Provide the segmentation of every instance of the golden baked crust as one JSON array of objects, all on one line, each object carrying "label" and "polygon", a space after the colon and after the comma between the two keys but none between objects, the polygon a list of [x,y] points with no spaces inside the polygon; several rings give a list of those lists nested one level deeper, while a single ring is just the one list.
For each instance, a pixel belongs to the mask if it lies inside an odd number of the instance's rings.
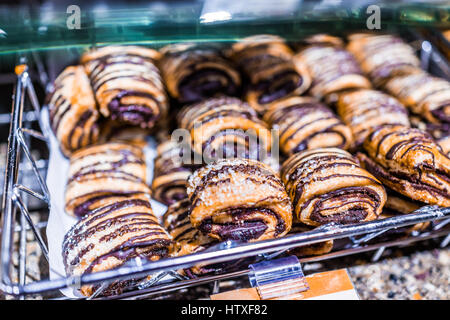
[{"label": "golden baked crust", "polygon": [[340,120],[328,107],[312,97],[289,97],[272,104],[264,116],[264,120],[274,128],[279,129],[279,141],[281,150],[286,154],[290,155],[307,149],[311,149],[327,147],[336,147],[344,149],[350,148],[354,142],[350,128],[343,124]]},{"label": "golden baked crust", "polygon": [[193,43],[181,43],[166,46],[161,49],[162,57],[159,63],[167,88],[171,96],[184,104],[198,102],[211,97],[216,97],[221,95],[232,96],[238,94],[241,84],[240,76],[231,63],[224,58],[218,48],[204,46],[200,47]]},{"label": "golden baked crust", "polygon": [[166,116],[168,107],[167,99],[159,71],[155,64],[160,55],[157,51],[141,47],[125,46],[111,46],[98,49],[85,53],[81,59],[90,78],[101,113],[104,117],[114,120],[145,128],[152,128],[158,120]]},{"label": "golden baked crust", "polygon": [[143,152],[141,148],[130,143],[111,142],[103,144],[91,146],[80,150],[74,153],[70,159],[69,178],[66,188],[65,197],[65,207],[66,213],[78,217],[80,217],[92,210],[103,205],[105,201],[110,201],[111,198],[117,200],[126,198],[131,195],[150,194],[150,190],[146,183],[146,166]]},{"label": "golden baked crust", "polygon": [[419,115],[428,121],[437,124],[441,123],[450,124],[450,82],[441,78],[434,77],[424,72],[421,73],[398,77],[396,77],[388,81],[385,86],[386,90],[399,99],[403,103],[410,108],[412,112]]},{"label": "golden baked crust", "polygon": [[[63,259],[67,274],[77,276],[89,273],[93,273],[116,268],[133,258],[139,257],[148,261],[155,261],[167,255],[170,242],[170,238],[166,231],[160,226],[158,220],[152,211],[149,195],[135,195],[119,201],[110,199],[95,210],[91,211],[75,224],[66,235],[63,244]],[[86,296],[92,295],[100,285],[86,285],[81,287],[81,293]],[[120,284],[115,283],[116,290],[120,288]]]},{"label": "golden baked crust", "polygon": [[281,177],[293,204],[296,217],[300,222],[312,226],[318,226],[331,222],[335,222],[344,224],[368,221],[376,219],[379,215],[386,201],[386,193],[381,183],[367,171],[360,167],[354,158],[346,151],[335,148],[324,148],[305,151],[294,155],[284,162],[281,169]]},{"label": "golden baked crust", "polygon": [[310,93],[319,99],[327,95],[347,89],[366,88],[371,88],[371,83],[363,74],[356,60],[351,53],[341,47],[324,43],[315,43],[302,49],[300,52],[295,55],[294,60],[295,64],[305,65],[312,79],[312,84],[310,89]]},{"label": "golden baked crust", "polygon": [[[163,225],[173,239],[172,245],[170,247],[170,255],[176,257],[199,252],[204,250],[213,245],[218,243],[217,239],[215,239],[203,234],[197,229],[192,226],[190,219],[191,205],[189,199],[184,199],[170,205],[163,217]],[[206,274],[220,270],[222,266],[216,265],[207,265],[199,264],[187,269],[181,270],[179,272],[184,275],[188,275],[189,277],[193,277]]]},{"label": "golden baked crust", "polygon": [[374,130],[364,143],[364,148],[368,156],[359,152],[358,156],[365,168],[373,174],[388,187],[412,199],[431,204],[435,204],[446,207],[450,206],[450,160],[429,134],[418,129],[401,126],[390,126],[386,125]]},{"label": "golden baked crust", "polygon": [[392,77],[422,72],[420,68],[420,61],[416,56],[413,49],[400,38],[392,35],[360,34],[349,38],[349,43],[347,48],[357,59],[360,64],[361,68],[370,78],[376,86],[381,86],[386,81]]},{"label": "golden baked crust", "polygon": [[351,91],[341,93],[337,101],[337,111],[342,120],[351,128],[355,141],[355,147],[360,147],[366,138],[375,127],[386,124],[398,124],[406,126],[410,126],[407,109],[398,101],[392,97],[379,91],[364,89]]},{"label": "golden baked crust", "polygon": [[167,205],[174,203],[187,197],[187,180],[191,173],[191,170],[183,164],[183,147],[172,141],[166,141],[159,145],[157,149],[157,156],[154,165],[154,174],[152,184],[152,188],[153,198]]},{"label": "golden baked crust", "polygon": [[249,79],[250,83],[246,96],[246,101],[259,113],[263,114],[270,104],[281,98],[295,95],[299,95],[307,90],[311,82],[310,76],[305,66],[301,63],[294,64],[292,60],[293,52],[280,37],[268,35],[259,35],[246,38],[232,46],[231,53],[231,57]]},{"label": "golden baked crust", "polygon": [[98,123],[99,114],[96,108],[96,104],[89,80],[82,66],[69,66],[56,78],[53,91],[48,98],[48,102],[51,126],[60,144],[61,151],[67,156],[78,149],[97,142],[99,133]]},{"label": "golden baked crust", "polygon": [[290,230],[292,222],[292,206],[281,181],[270,167],[256,160],[242,159],[222,159],[196,170],[189,179],[187,191],[192,204],[192,211],[190,217],[192,225],[212,237],[221,240],[229,239],[247,241],[263,240],[283,236]]},{"label": "golden baked crust", "polygon": [[236,98],[226,97],[222,98],[212,98],[197,104],[188,106],[182,109],[178,117],[179,126],[184,129],[189,130],[191,134],[191,143],[193,151],[204,156],[204,158],[209,158],[214,159],[232,157],[238,157],[259,159],[262,151],[269,152],[271,147],[271,134],[266,124],[259,119],[255,111],[247,104]]}]

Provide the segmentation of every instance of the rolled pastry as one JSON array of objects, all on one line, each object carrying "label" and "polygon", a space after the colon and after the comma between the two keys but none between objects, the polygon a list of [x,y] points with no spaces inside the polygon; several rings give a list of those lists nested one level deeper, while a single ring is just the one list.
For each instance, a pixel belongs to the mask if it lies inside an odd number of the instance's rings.
[{"label": "rolled pastry", "polygon": [[300,222],[312,226],[317,226],[331,222],[335,222],[344,224],[361,222],[373,220],[379,216],[386,201],[386,193],[381,183],[367,171],[361,168],[355,159],[346,151],[335,148],[321,148],[302,152],[289,157],[282,166],[281,177],[293,204],[296,217]]},{"label": "rolled pastry", "polygon": [[250,84],[246,96],[246,100],[258,113],[264,113],[268,106],[279,99],[293,95],[299,95],[307,90],[311,81],[310,76],[304,65],[300,63],[294,64],[292,60],[294,54],[281,37],[269,35],[258,35],[246,38],[232,46],[231,57],[241,69],[245,75],[249,80]]},{"label": "rolled pastry", "polygon": [[365,77],[356,60],[352,54],[340,46],[332,45],[328,42],[322,42],[313,44],[305,47],[298,53],[294,56],[294,63],[305,65],[312,79],[310,93],[319,99],[329,94],[347,89],[366,88],[370,88],[372,83]]},{"label": "rolled pastry", "polygon": [[181,43],[165,46],[160,51],[163,56],[159,64],[168,90],[171,96],[181,103],[185,104],[199,102],[208,98],[221,95],[232,96],[238,94],[240,88],[241,82],[240,76],[233,66],[230,61],[226,60],[218,49],[211,46],[199,46],[193,43]]},{"label": "rolled pastry", "polygon": [[373,131],[365,141],[364,148],[368,155],[359,152],[358,156],[363,166],[387,186],[392,189],[414,200],[446,207],[450,206],[450,159],[444,155],[441,149],[430,135],[418,129],[399,126],[390,126],[386,125]]},{"label": "rolled pastry", "polygon": [[380,86],[391,77],[405,75],[420,72],[420,62],[411,46],[406,43],[399,37],[392,35],[360,34],[358,37],[349,37],[349,43],[347,48],[357,59],[362,69],[370,78],[376,86]]},{"label": "rolled pastry", "polygon": [[360,147],[366,138],[375,127],[386,124],[398,124],[410,127],[407,110],[399,101],[392,97],[379,91],[364,89],[360,90],[351,91],[341,93],[337,101],[337,110],[338,114],[351,129],[355,140],[355,147]]},{"label": "rolled pastry", "polygon": [[[326,240],[328,241],[320,242],[304,246],[294,248],[289,250],[289,254],[295,255],[299,257],[312,256],[322,255],[328,253],[333,249],[334,241],[332,240]],[[299,222],[294,222],[291,230],[289,234],[295,234],[311,231],[315,228]]]},{"label": "rolled pastry", "polygon": [[150,189],[146,183],[146,166],[143,152],[141,148],[130,143],[111,142],[92,146],[79,150],[70,157],[69,178],[66,188],[65,197],[65,207],[66,213],[77,217],[81,217],[90,211],[102,206],[104,202],[113,199],[118,201],[133,195],[150,194]]},{"label": "rolled pastry", "polygon": [[190,220],[193,226],[211,237],[222,241],[227,240],[256,241],[284,236],[290,229],[292,224],[292,206],[281,181],[270,167],[258,161],[249,159],[222,159],[196,170],[189,179],[187,191],[192,204],[192,210]]},{"label": "rolled pastry", "polygon": [[[189,199],[183,199],[170,205],[163,217],[163,225],[173,239],[170,249],[170,255],[175,257],[200,252],[210,247],[210,246],[219,243],[216,239],[210,237],[204,234],[197,229],[193,227],[190,221],[190,217],[191,207]],[[197,276],[219,271],[221,267],[218,265],[196,265],[192,267],[180,271],[181,273],[190,277],[193,278]]]},{"label": "rolled pastry", "polygon": [[183,164],[183,148],[175,142],[169,140],[159,145],[157,149],[157,156],[154,165],[154,173],[152,185],[153,198],[167,205],[169,205],[183,199],[187,198],[187,194],[186,190],[187,186],[187,180],[192,172],[188,167]]},{"label": "rolled pastry", "polygon": [[164,88],[159,71],[155,65],[155,61],[159,58],[159,52],[148,48],[131,46],[108,46],[85,53],[81,59],[90,78],[101,113],[106,118],[145,128],[152,128],[158,120],[165,117],[167,113],[168,104]]},{"label": "rolled pastry", "polygon": [[259,159],[263,159],[263,152],[269,153],[271,146],[271,134],[266,124],[259,119],[255,111],[247,104],[236,98],[226,97],[221,98],[212,98],[197,104],[185,107],[180,113],[178,117],[179,127],[189,131],[191,135],[191,143],[193,151],[204,156],[206,158],[214,159],[236,157]]},{"label": "rolled pastry", "polygon": [[48,98],[48,102],[51,126],[60,144],[61,151],[68,157],[72,152],[91,144],[96,143],[99,135],[99,130],[97,122],[99,118],[99,114],[96,108],[96,104],[89,80],[82,66],[69,66],[56,78],[53,91]]},{"label": "rolled pastry", "polygon": [[328,147],[338,147],[343,149],[347,149],[353,144],[353,138],[350,128],[343,124],[340,120],[328,107],[312,97],[289,97],[272,104],[264,116],[264,120],[269,123],[272,127],[279,129],[279,141],[281,150],[286,154],[290,155],[308,149]]},{"label": "rolled pastry", "polygon": [[432,123],[439,123],[450,124],[450,82],[441,78],[434,77],[424,72],[422,73],[399,77],[396,77],[387,82],[385,86],[386,90],[397,98],[414,112]]},{"label": "rolled pastry", "polygon": [[[117,268],[132,259],[138,257],[146,261],[154,261],[166,256],[171,241],[166,231],[159,225],[158,220],[152,211],[148,195],[134,195],[120,200],[110,199],[101,206],[90,212],[74,225],[66,235],[63,242],[63,259],[67,274],[77,276]],[[103,295],[118,294],[128,282],[115,283],[104,291]],[[86,296],[91,296],[100,285],[83,285],[80,292]],[[111,292],[113,287],[115,292]]]}]

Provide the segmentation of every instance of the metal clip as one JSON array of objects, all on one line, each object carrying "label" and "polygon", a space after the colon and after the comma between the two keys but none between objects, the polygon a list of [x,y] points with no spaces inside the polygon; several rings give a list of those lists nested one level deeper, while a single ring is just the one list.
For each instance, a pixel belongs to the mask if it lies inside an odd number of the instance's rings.
[{"label": "metal clip", "polygon": [[256,287],[261,299],[271,299],[296,294],[308,290],[309,286],[305,279],[299,260],[295,255],[258,263],[249,266],[250,269],[249,280],[252,287]]}]

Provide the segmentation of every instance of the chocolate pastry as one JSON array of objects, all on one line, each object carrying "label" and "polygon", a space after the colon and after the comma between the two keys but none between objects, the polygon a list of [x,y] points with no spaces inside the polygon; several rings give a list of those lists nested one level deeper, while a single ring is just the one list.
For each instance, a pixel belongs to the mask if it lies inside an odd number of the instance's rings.
[{"label": "chocolate pastry", "polygon": [[[289,250],[289,254],[295,255],[299,257],[310,256],[315,256],[325,254],[330,252],[333,248],[334,240],[327,240],[327,241],[315,243],[310,245],[303,246],[294,248]],[[311,231],[315,228],[296,221],[294,222],[291,230],[288,234],[294,234],[301,233]]]},{"label": "chocolate pastry", "polygon": [[191,143],[193,151],[204,156],[204,158],[214,159],[236,157],[259,159],[263,160],[265,154],[269,153],[271,146],[271,134],[266,124],[259,119],[255,111],[247,104],[236,98],[226,97],[221,98],[212,98],[197,104],[188,106],[182,109],[178,117],[179,127],[190,131],[191,135]]},{"label": "chocolate pastry", "polygon": [[186,190],[188,177],[192,173],[190,169],[183,164],[183,148],[175,142],[171,141],[166,141],[159,145],[157,149],[157,156],[154,165],[154,173],[152,185],[153,198],[167,205],[169,205],[183,199],[187,198],[187,194]]},{"label": "chocolate pastry", "polygon": [[326,42],[317,43],[317,42],[304,48],[294,56],[294,63],[298,63],[306,66],[312,80],[310,91],[311,94],[319,99],[327,95],[347,89],[364,88],[370,88],[372,83],[364,76],[356,60],[351,53],[340,46]]},{"label": "chocolate pastry", "polygon": [[241,69],[250,82],[246,95],[246,100],[258,113],[264,113],[270,104],[284,97],[301,94],[307,90],[311,81],[310,76],[305,67],[302,63],[294,64],[292,60],[294,54],[281,37],[269,35],[259,35],[246,38],[232,46],[231,53],[231,57]]},{"label": "chocolate pastry", "polygon": [[256,160],[235,158],[237,159],[222,159],[196,170],[189,178],[187,191],[192,204],[192,210],[190,220],[193,226],[211,237],[222,241],[231,240],[251,241],[262,240],[283,236],[290,230],[292,223],[292,206],[280,179],[270,167]]},{"label": "chocolate pastry", "polygon": [[373,128],[385,124],[398,124],[406,126],[410,126],[407,109],[398,101],[392,97],[379,91],[364,89],[352,91],[341,93],[337,101],[337,110],[338,114],[351,129],[355,140],[355,147],[360,147]]},{"label": "chocolate pastry", "polygon": [[[166,231],[159,225],[158,220],[152,211],[148,195],[143,194],[129,196],[119,200],[110,199],[101,206],[91,211],[75,224],[66,235],[63,244],[63,259],[67,274],[77,276],[117,268],[130,260],[138,257],[146,261],[154,261],[167,256],[170,243],[170,238]],[[86,296],[91,296],[100,285],[86,285],[81,287],[81,293]],[[128,282],[115,283],[116,290]]]},{"label": "chocolate pastry", "polygon": [[[215,239],[203,234],[197,229],[192,226],[190,219],[191,206],[188,199],[184,199],[170,205],[163,217],[163,225],[173,239],[173,242],[170,248],[170,255],[174,257],[200,252],[210,247],[210,246],[219,243]],[[191,278],[217,271],[221,268],[218,263],[217,265],[196,265],[188,269],[180,270],[181,274],[189,276]]]},{"label": "chocolate pastry", "polygon": [[92,91],[89,80],[82,66],[69,66],[56,78],[53,91],[48,98],[48,102],[51,126],[60,144],[60,148],[64,155],[68,156],[73,152],[81,148],[96,142],[98,138],[99,132],[97,121],[99,117],[93,92]]},{"label": "chocolate pastry", "polygon": [[338,147],[343,149],[347,149],[353,144],[353,138],[350,128],[343,124],[340,120],[328,107],[312,97],[289,97],[272,104],[264,116],[264,120],[269,123],[272,127],[279,129],[280,148],[286,154],[290,155],[308,149],[327,147]]},{"label": "chocolate pastry", "polygon": [[226,60],[218,49],[211,46],[207,47],[206,46],[200,47],[193,43],[170,44],[160,50],[163,56],[159,64],[168,90],[171,96],[179,102],[183,104],[199,102],[205,99],[222,95],[233,96],[239,93],[241,82],[239,73],[235,70],[230,61]]},{"label": "chocolate pastry", "polygon": [[166,116],[168,107],[167,99],[159,71],[155,65],[155,61],[159,58],[159,52],[144,47],[124,46],[108,46],[85,53],[81,59],[90,78],[101,113],[104,117],[121,122],[145,128],[152,128],[158,120]]},{"label": "chocolate pastry", "polygon": [[387,186],[392,189],[414,200],[445,207],[450,206],[450,159],[444,155],[441,149],[430,135],[418,129],[392,125],[385,125],[374,130],[368,137],[364,143],[364,148],[368,155],[359,152],[358,156],[363,166]]},{"label": "chocolate pastry", "polygon": [[357,59],[360,64],[361,68],[370,78],[376,86],[380,86],[392,77],[411,74],[421,72],[420,67],[420,61],[416,56],[413,49],[399,37],[392,35],[360,34],[356,37],[349,37],[349,43],[347,48]]},{"label": "chocolate pastry", "polygon": [[411,213],[419,209],[425,205],[425,204],[419,201],[413,200],[387,187],[386,188],[388,198],[384,207],[384,212],[388,212],[391,214],[406,214]]},{"label": "chocolate pastry", "polygon": [[385,86],[386,90],[399,99],[404,104],[411,109],[412,112],[419,115],[431,123],[440,124],[438,123],[450,124],[450,82],[441,78],[434,77],[424,72],[422,73],[399,77],[396,77],[387,82]]},{"label": "chocolate pastry", "polygon": [[282,166],[281,177],[293,204],[295,213],[298,221],[311,226],[319,226],[326,223],[335,222],[343,224],[362,222],[373,220],[378,217],[386,201],[386,193],[381,183],[369,173],[360,167],[356,160],[346,151],[335,148],[321,148],[302,152],[289,157]]},{"label": "chocolate pastry", "polygon": [[65,199],[65,207],[66,213],[77,217],[81,217],[90,211],[102,206],[104,202],[113,199],[117,201],[128,198],[131,195],[150,194],[150,190],[146,183],[146,166],[143,152],[141,148],[131,143],[112,142],[93,146],[79,150],[70,157],[69,178],[66,188]]}]

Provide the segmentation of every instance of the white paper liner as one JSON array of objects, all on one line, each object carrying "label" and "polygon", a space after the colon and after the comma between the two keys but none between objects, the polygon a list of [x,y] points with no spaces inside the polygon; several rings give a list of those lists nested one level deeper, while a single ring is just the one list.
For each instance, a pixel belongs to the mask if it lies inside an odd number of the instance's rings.
[{"label": "white paper liner", "polygon": [[[64,212],[65,188],[68,178],[69,159],[64,156],[60,150],[58,142],[50,126],[48,109],[44,107],[41,113],[42,129],[49,140],[49,155],[48,170],[46,180],[47,185],[50,195],[50,210],[46,232],[48,241],[49,257],[49,276],[51,280],[62,278],[67,276],[65,270],[62,257],[62,245],[65,235],[78,220]],[[156,140],[152,137],[148,137],[147,141],[147,145],[144,149],[147,171],[148,182],[152,181],[153,173],[154,160],[156,156]],[[160,219],[166,211],[168,207],[152,199],[151,203],[154,214]],[[64,295],[70,298],[78,298],[83,297],[76,288],[65,288],[60,290]]]}]

